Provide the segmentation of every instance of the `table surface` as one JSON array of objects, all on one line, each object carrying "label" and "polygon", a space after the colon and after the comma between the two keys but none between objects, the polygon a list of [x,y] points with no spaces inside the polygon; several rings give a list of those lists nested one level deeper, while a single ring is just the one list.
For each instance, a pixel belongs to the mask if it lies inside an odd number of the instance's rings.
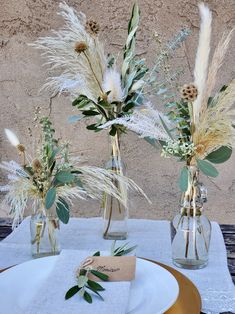
[{"label": "table surface", "polygon": [[[222,231],[226,247],[227,253],[228,267],[234,283],[235,285],[235,225],[221,224],[220,227]],[[11,225],[12,222],[11,219],[0,218],[0,241],[2,240],[8,235],[12,232]],[[227,312],[225,313],[229,313],[231,312]]]}]

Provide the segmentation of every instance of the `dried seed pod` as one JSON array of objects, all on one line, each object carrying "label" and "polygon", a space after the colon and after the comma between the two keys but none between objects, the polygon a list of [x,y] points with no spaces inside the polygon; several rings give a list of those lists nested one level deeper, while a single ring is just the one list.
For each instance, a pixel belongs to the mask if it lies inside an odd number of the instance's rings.
[{"label": "dried seed pod", "polygon": [[193,102],[197,97],[198,93],[197,87],[193,84],[186,84],[182,87],[181,92],[181,97],[187,101]]},{"label": "dried seed pod", "polygon": [[40,172],[42,168],[41,162],[37,159],[34,159],[32,162],[32,168],[35,170],[33,171]]},{"label": "dried seed pod", "polygon": [[86,42],[76,42],[75,45],[74,50],[78,53],[85,52],[83,51],[87,50],[88,46]]},{"label": "dried seed pod", "polygon": [[93,35],[97,35],[100,29],[100,27],[98,23],[94,20],[93,19],[89,19],[86,23],[86,26],[85,27],[87,32]]},{"label": "dried seed pod", "polygon": [[25,151],[26,150],[24,145],[23,144],[19,144],[18,143],[17,148],[19,152],[20,153],[24,153]]}]

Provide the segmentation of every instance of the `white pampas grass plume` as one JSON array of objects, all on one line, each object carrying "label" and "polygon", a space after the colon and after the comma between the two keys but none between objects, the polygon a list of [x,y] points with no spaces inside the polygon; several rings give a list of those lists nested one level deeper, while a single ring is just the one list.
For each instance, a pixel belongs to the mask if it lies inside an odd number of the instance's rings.
[{"label": "white pampas grass plume", "polygon": [[199,39],[199,42],[196,56],[194,72],[194,83],[198,90],[198,95],[196,99],[193,103],[194,118],[195,124],[198,119],[200,113],[202,102],[203,96],[206,88],[205,85],[206,85],[208,65],[210,51],[211,29],[212,16],[211,12],[205,4],[201,3],[199,5],[199,10],[201,19]]},{"label": "white pampas grass plume", "polygon": [[106,92],[110,92],[108,96],[108,101],[111,102],[116,101],[121,102],[123,99],[124,93],[122,89],[121,82],[121,78],[119,72],[114,69],[109,69],[105,72],[102,87],[103,85],[103,90]]},{"label": "white pampas grass plume", "polygon": [[[97,36],[90,35],[86,30],[86,16],[81,12],[77,12],[65,3],[59,3],[60,11],[58,14],[65,20],[65,25],[57,31],[52,31],[52,36],[41,37],[34,42],[31,46],[42,51],[42,56],[46,61],[45,65],[49,69],[51,76],[47,80],[46,84],[42,88],[50,90],[52,94],[64,92],[65,91],[70,95],[72,99],[80,94],[83,94],[96,101],[102,92],[101,87],[104,73],[106,69],[106,57],[104,53],[103,46]],[[87,49],[81,53],[76,53],[75,46],[80,43],[86,43]]]},{"label": "white pampas grass plume", "polygon": [[19,139],[18,138],[14,132],[9,129],[6,129],[4,130],[7,137],[7,138],[11,144],[15,147],[17,147],[20,143]]},{"label": "white pampas grass plume", "polygon": [[211,63],[209,67],[208,76],[206,84],[206,87],[204,95],[202,102],[202,106],[201,110],[202,112],[207,109],[208,99],[211,95],[215,86],[216,81],[216,77],[219,70],[223,63],[225,55],[228,49],[234,30],[233,28],[228,34],[226,37],[224,34],[218,44],[213,56]]},{"label": "white pampas grass plume", "polygon": [[[132,180],[122,175],[117,174],[110,170],[103,169],[103,168],[87,166],[79,167],[79,171],[81,172],[80,178],[87,193],[87,195],[93,198],[100,198],[104,192],[111,195],[121,202],[125,206],[127,206],[126,191],[131,190],[135,191],[143,195],[147,199],[150,204],[151,202],[147,196],[141,188]],[[121,188],[119,190],[114,182],[118,183]]]},{"label": "white pampas grass plume", "polygon": [[147,108],[140,110],[135,110],[131,115],[127,115],[123,117],[115,119],[104,124],[101,128],[107,128],[114,124],[117,124],[125,126],[128,129],[136,133],[141,137],[149,137],[158,140],[166,141],[168,142],[172,140],[166,130],[162,122],[163,120],[165,124],[170,129],[173,127],[167,117],[149,104],[144,105]]}]

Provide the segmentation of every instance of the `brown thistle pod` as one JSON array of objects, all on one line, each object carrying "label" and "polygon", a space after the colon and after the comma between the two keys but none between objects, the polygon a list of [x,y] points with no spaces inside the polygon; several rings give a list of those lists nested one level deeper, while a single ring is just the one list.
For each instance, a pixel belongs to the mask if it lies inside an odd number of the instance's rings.
[{"label": "brown thistle pod", "polygon": [[94,20],[92,19],[88,19],[90,20],[87,20],[85,28],[87,32],[91,34],[92,35],[97,35],[99,33],[100,27],[98,23]]},{"label": "brown thistle pod", "polygon": [[182,87],[181,91],[181,95],[182,99],[186,99],[184,100],[192,102],[197,98],[198,92],[197,87],[193,84],[192,83],[190,84],[186,84]]},{"label": "brown thistle pod", "polygon": [[86,42],[76,42],[75,45],[74,49],[75,51],[76,52],[80,54],[81,53],[88,49],[88,46]]}]

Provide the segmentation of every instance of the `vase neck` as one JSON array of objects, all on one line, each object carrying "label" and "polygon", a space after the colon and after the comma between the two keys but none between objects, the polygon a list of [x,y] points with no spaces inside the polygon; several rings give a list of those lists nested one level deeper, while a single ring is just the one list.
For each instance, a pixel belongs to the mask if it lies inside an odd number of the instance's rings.
[{"label": "vase neck", "polygon": [[181,202],[180,206],[181,214],[191,216],[200,216],[202,213],[203,208],[203,204],[207,199],[207,191],[205,187],[202,183],[199,182],[199,171],[196,165],[187,165],[188,171],[188,186],[187,191],[183,192],[181,198]]},{"label": "vase neck", "polygon": [[121,155],[121,148],[120,135],[118,131],[117,131],[115,135],[114,136],[110,136],[111,152],[111,156],[115,157],[119,157],[120,159]]},{"label": "vase neck", "polygon": [[123,175],[125,175],[126,171],[126,168],[121,156],[120,139],[120,134],[118,131],[114,136],[110,136],[110,159],[106,165],[106,168],[114,171],[118,174]]}]

